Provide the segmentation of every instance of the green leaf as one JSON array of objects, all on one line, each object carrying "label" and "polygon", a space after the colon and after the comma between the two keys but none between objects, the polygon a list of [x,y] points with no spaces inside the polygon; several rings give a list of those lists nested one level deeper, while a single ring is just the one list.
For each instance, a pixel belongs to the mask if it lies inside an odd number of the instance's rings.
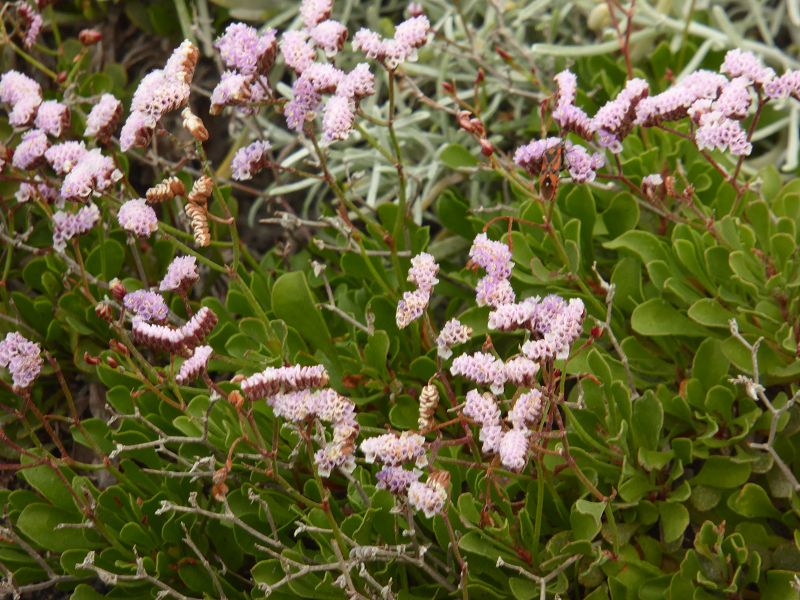
[{"label": "green leaf", "polygon": [[694,323],[661,298],[653,298],[638,306],[633,312],[631,319],[631,327],[639,334],[649,336],[672,336],[705,337],[709,335],[708,331]]},{"label": "green leaf", "polygon": [[671,502],[659,502],[658,506],[662,529],[663,538],[664,542],[669,543],[677,540],[681,537],[688,526],[689,522],[689,512],[682,504]]},{"label": "green leaf", "polygon": [[441,162],[448,167],[455,169],[469,167],[473,167],[479,164],[478,158],[471,154],[469,150],[460,144],[450,144],[443,149],[440,155]]},{"label": "green leaf", "polygon": [[688,310],[688,316],[695,322],[707,327],[712,327],[728,329],[729,325],[729,320],[734,317],[734,314],[722,306],[717,299],[710,298],[703,298],[693,303]]},{"label": "green leaf", "polygon": [[418,404],[411,398],[407,396],[401,396],[390,410],[389,417],[391,424],[395,427],[402,430],[409,429],[416,429],[418,424],[419,412]]},{"label": "green leaf", "polygon": [[384,376],[388,376],[387,365],[387,358],[390,346],[390,342],[388,334],[383,330],[373,332],[364,348],[364,355],[366,364],[371,367]]},{"label": "green leaf", "polygon": [[747,483],[736,493],[730,496],[728,500],[728,506],[735,512],[745,517],[752,518],[770,518],[779,519],[781,515],[779,511],[773,505],[766,491],[760,486],[753,483]]},{"label": "green leaf", "polygon": [[591,541],[601,529],[601,517],[605,509],[604,503],[579,499],[575,503],[570,514],[570,522],[575,539]]},{"label": "green leaf", "polygon": [[67,528],[56,530],[57,525],[64,523],[75,523],[79,521],[75,516],[52,506],[44,504],[34,503],[25,507],[19,516],[16,525],[20,531],[42,548],[56,552],[61,552],[73,549],[92,549],[97,547],[96,543],[89,541],[86,536],[83,529],[75,528]]},{"label": "green leaf", "polygon": [[88,272],[107,281],[120,274],[124,262],[125,252],[124,246],[114,239],[106,239],[103,243],[92,250],[86,259],[86,268]]},{"label": "green leaf", "polygon": [[654,394],[645,394],[633,402],[631,431],[637,448],[643,448],[653,450],[657,448],[659,441],[664,418],[664,413],[662,405],[659,399]]},{"label": "green leaf", "polygon": [[338,364],[338,358],[331,339],[330,333],[311,292],[304,273],[299,271],[282,274],[274,284],[272,292],[272,306],[276,315],[300,333],[303,338],[314,348],[318,348],[324,352],[332,362]]},{"label": "green leaf", "polygon": [[711,487],[723,489],[727,489],[739,487],[747,481],[750,475],[751,467],[749,463],[738,462],[729,457],[717,456],[711,456],[706,460],[697,476],[693,480],[694,485],[705,485]]},{"label": "green leaf", "polygon": [[[23,469],[20,473],[27,482],[51,503],[58,508],[68,513],[79,514],[73,497],[63,479],[48,465],[43,465]],[[23,454],[20,458],[21,464],[26,465],[36,462],[36,459],[28,454]],[[68,482],[75,474],[66,469],[60,470]]]}]

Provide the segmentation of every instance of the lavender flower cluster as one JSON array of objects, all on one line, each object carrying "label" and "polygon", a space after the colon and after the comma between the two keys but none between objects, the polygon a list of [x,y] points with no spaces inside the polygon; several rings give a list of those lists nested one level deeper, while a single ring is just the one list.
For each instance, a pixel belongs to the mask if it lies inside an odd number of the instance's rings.
[{"label": "lavender flower cluster", "polygon": [[425,253],[421,253],[410,260],[412,265],[409,270],[407,279],[416,286],[416,290],[404,292],[403,297],[398,303],[396,311],[396,321],[398,328],[402,329],[406,327],[412,322],[422,316],[429,302],[432,289],[438,281],[436,277],[439,267],[432,255]]},{"label": "lavender flower cluster", "polygon": [[241,381],[241,389],[245,396],[251,400],[266,398],[276,415],[296,424],[312,419],[332,424],[332,438],[324,440],[321,447],[315,454],[314,458],[319,474],[327,478],[334,468],[338,467],[349,473],[355,468],[354,448],[359,426],[355,417],[355,404],[327,386],[329,382],[329,375],[323,365],[304,366],[294,365],[279,368],[270,367]]},{"label": "lavender flower cluster", "polygon": [[39,374],[43,363],[41,356],[41,348],[38,344],[27,339],[18,332],[10,332],[0,343],[0,366],[8,369],[12,377],[14,387],[19,390],[24,390],[30,387]]}]

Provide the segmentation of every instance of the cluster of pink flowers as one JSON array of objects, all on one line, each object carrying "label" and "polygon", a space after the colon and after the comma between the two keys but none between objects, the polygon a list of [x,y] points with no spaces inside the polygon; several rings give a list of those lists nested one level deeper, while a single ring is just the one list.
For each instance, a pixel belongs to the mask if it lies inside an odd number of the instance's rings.
[{"label": "cluster of pink flowers", "polygon": [[66,199],[83,200],[93,194],[98,195],[105,191],[122,178],[122,173],[115,165],[113,159],[102,154],[100,150],[95,148],[81,155],[64,179],[60,191],[61,196]]},{"label": "cluster of pink flowers", "polygon": [[232,23],[227,28],[225,33],[213,43],[219,51],[223,62],[229,70],[225,71],[212,93],[210,114],[219,114],[225,106],[238,106],[246,115],[254,112],[253,106],[266,98],[271,92],[266,75],[273,65],[277,49],[276,31],[270,27],[261,33],[254,28],[242,23]]},{"label": "cluster of pink flowers", "polygon": [[238,150],[231,161],[231,168],[233,180],[246,180],[250,179],[267,165],[269,161],[268,151],[272,148],[269,142],[258,140]]},{"label": "cluster of pink flowers", "polygon": [[525,169],[532,175],[537,175],[543,170],[546,152],[563,144],[565,149],[562,167],[568,169],[573,181],[580,183],[593,181],[596,176],[596,171],[604,166],[605,160],[600,153],[589,154],[585,148],[558,137],[550,137],[544,139],[534,140],[517,148],[514,157],[514,163]]},{"label": "cluster of pink flowers", "polygon": [[431,26],[427,17],[420,14],[409,18],[396,26],[394,36],[390,39],[384,38],[372,30],[363,28],[356,33],[353,40],[353,49],[364,53],[370,58],[379,60],[385,64],[387,68],[394,70],[402,63],[408,61],[415,61],[417,57],[417,50],[424,45],[427,41]]},{"label": "cluster of pink flowers", "polygon": [[354,449],[359,427],[355,417],[355,406],[351,401],[327,386],[329,382],[328,374],[323,365],[304,366],[294,365],[278,368],[271,367],[241,381],[241,391],[251,400],[266,398],[276,416],[298,424],[313,418],[332,425],[332,438],[326,441],[313,457],[320,476],[328,477],[336,466],[350,473],[355,467]]},{"label": "cluster of pink flowers", "polygon": [[322,117],[323,139],[327,142],[346,139],[352,130],[358,105],[363,98],[374,93],[374,77],[366,63],[361,63],[347,73],[327,62],[317,62],[318,53],[323,53],[327,59],[334,56],[342,49],[347,36],[347,29],[343,24],[329,18],[332,8],[332,1],[304,0],[300,9],[304,24],[304,29],[285,32],[281,39],[280,48],[285,62],[298,76],[292,88],[292,98],[284,108],[288,128],[299,132],[303,130],[306,122],[314,119],[321,103],[323,94],[331,94],[325,104]]},{"label": "cluster of pink flowers", "polygon": [[479,280],[476,287],[478,306],[497,306],[514,301],[515,295],[509,280],[513,264],[510,250],[506,243],[491,241],[485,233],[477,235],[469,252],[470,262],[486,270],[486,276]]},{"label": "cluster of pink flowers", "polygon": [[52,218],[53,228],[53,249],[59,252],[64,250],[66,246],[66,242],[79,235],[85,234],[92,229],[100,218],[100,212],[98,208],[95,204],[90,203],[80,208],[77,212],[72,213],[61,210],[54,213]]},{"label": "cluster of pink flowers", "polygon": [[531,426],[536,426],[542,417],[544,405],[542,395],[538,390],[533,389],[520,395],[508,415],[512,428],[505,430],[502,425],[500,410],[494,397],[488,393],[481,394],[475,390],[468,391],[463,413],[479,425],[479,438],[482,443],[482,452],[487,453],[498,453],[504,467],[517,471],[523,468],[527,459],[528,441]]},{"label": "cluster of pink flowers", "polygon": [[139,290],[126,294],[123,299],[123,305],[125,309],[132,312],[136,318],[142,319],[146,321],[164,321],[168,315],[168,308],[162,296],[155,292],[147,290]]},{"label": "cluster of pink flowers", "polygon": [[132,326],[132,333],[134,342],[154,349],[172,353],[182,353],[202,343],[217,323],[218,319],[215,313],[209,307],[202,307],[187,323],[177,328],[161,325],[148,323],[143,318],[134,318]]},{"label": "cluster of pink flowers", "polygon": [[377,487],[381,489],[385,489],[393,494],[402,496],[406,494],[411,484],[418,481],[423,472],[418,469],[408,470],[402,467],[384,466],[376,473]]},{"label": "cluster of pink flowers", "polygon": [[413,460],[416,467],[423,467],[427,465],[427,460],[424,437],[414,432],[404,431],[399,435],[392,433],[388,433],[363,440],[360,447],[367,463],[371,464],[377,461],[385,465],[396,467]]},{"label": "cluster of pink flowers", "polygon": [[18,169],[29,169],[34,167],[41,163],[49,146],[46,134],[37,128],[24,133],[19,143],[15,149],[11,164]]},{"label": "cluster of pink flowers", "polygon": [[69,108],[65,105],[54,100],[48,100],[40,103],[34,122],[34,126],[48,134],[57,138],[61,136],[65,129],[69,127],[71,120]]},{"label": "cluster of pink flowers", "polygon": [[176,382],[181,385],[191,382],[207,369],[207,365],[210,358],[213,353],[212,347],[207,345],[201,345],[194,348],[192,355],[182,363],[178,373],[175,378]]},{"label": "cluster of pink flowers", "polygon": [[502,393],[507,379],[504,362],[491,354],[482,352],[477,352],[473,354],[462,354],[453,360],[450,371],[453,376],[462,376],[471,381],[483,385],[488,385],[494,393],[498,394]]},{"label": "cluster of pink flowers", "polygon": [[152,207],[148,205],[145,199],[138,198],[127,201],[119,208],[117,219],[122,228],[140,237],[148,237],[158,229],[158,219],[156,214]]},{"label": "cluster of pink flowers", "polygon": [[567,358],[572,344],[581,335],[585,313],[585,306],[580,298],[571,298],[568,302],[557,296],[552,295],[545,298],[539,305],[536,315],[531,324],[531,328],[536,338],[529,340],[523,344],[522,349],[523,354],[532,360],[538,361]]},{"label": "cluster of pink flowers", "polygon": [[120,133],[120,146],[123,152],[135,147],[145,147],[149,142],[161,118],[168,113],[187,105],[190,93],[190,86],[199,54],[199,49],[186,39],[173,53],[163,68],[152,71],[143,78],[133,96],[131,107],[131,112]]},{"label": "cluster of pink flowers", "polygon": [[106,143],[111,137],[116,130],[122,115],[122,104],[116,97],[108,93],[104,93],[99,100],[92,108],[86,120],[86,126],[84,132],[84,137],[91,138],[95,138],[102,143]]},{"label": "cluster of pink flowers", "polygon": [[422,512],[427,518],[431,518],[437,514],[442,513],[448,501],[448,491],[446,485],[449,480],[449,474],[444,471],[441,471],[430,474],[425,484],[415,480],[410,484],[407,491],[408,503],[412,509]]},{"label": "cluster of pink flowers", "polygon": [[16,389],[23,390],[29,388],[41,371],[43,360],[40,355],[41,349],[38,344],[27,339],[18,332],[9,332],[0,344],[0,366],[8,369],[12,377],[13,384]]},{"label": "cluster of pink flowers", "polygon": [[404,292],[403,297],[398,303],[396,311],[396,321],[398,328],[403,329],[415,320],[422,316],[429,302],[432,289],[438,282],[437,275],[439,267],[432,255],[425,253],[421,253],[410,260],[412,265],[409,270],[407,279],[416,286],[416,290]]},{"label": "cluster of pink flowers", "polygon": [[[39,197],[46,202],[51,203],[59,203],[58,191],[47,184],[42,182],[33,183],[23,182],[15,194],[15,197],[19,203],[24,203],[29,201],[34,198]],[[63,199],[60,200],[63,204]]]},{"label": "cluster of pink flowers", "polygon": [[9,124],[15,127],[25,127],[31,124],[35,117],[37,109],[42,102],[42,91],[40,85],[28,76],[13,70],[4,73],[0,79],[0,102],[10,105]]},{"label": "cluster of pink flowers", "polygon": [[199,277],[196,263],[197,259],[193,256],[178,256],[172,260],[159,286],[159,290],[163,292],[168,291],[175,291],[184,294]]},{"label": "cluster of pink flowers", "polygon": [[470,338],[472,334],[472,328],[462,324],[458,319],[454,318],[446,322],[444,326],[437,337],[437,353],[439,357],[446,360],[452,355],[452,347],[467,342]]},{"label": "cluster of pink flowers", "polygon": [[67,141],[50,147],[45,151],[44,156],[47,161],[58,175],[64,175],[70,172],[74,168],[87,152],[84,142],[74,141]]},{"label": "cluster of pink flowers", "polygon": [[328,385],[329,377],[325,367],[321,365],[308,366],[295,365],[283,367],[269,367],[265,370],[248,377],[241,382],[241,389],[245,396],[251,400],[269,397],[279,393],[283,393],[311,388],[323,387]]}]

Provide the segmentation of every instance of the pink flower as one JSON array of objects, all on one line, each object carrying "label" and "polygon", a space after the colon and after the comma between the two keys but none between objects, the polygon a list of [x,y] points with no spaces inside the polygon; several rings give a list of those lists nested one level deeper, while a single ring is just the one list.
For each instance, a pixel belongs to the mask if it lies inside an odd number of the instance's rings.
[{"label": "pink flower", "polygon": [[235,69],[246,75],[251,76],[267,72],[273,64],[277,46],[276,29],[269,28],[260,34],[256,29],[243,23],[232,23],[226,28],[225,33],[214,42],[214,47],[218,49],[223,62],[228,68]]},{"label": "pink flower", "polygon": [[352,42],[353,50],[363,52],[368,58],[375,59],[383,58],[384,50],[383,42],[380,35],[366,28],[361,28],[355,35]]},{"label": "pink flower", "polygon": [[26,127],[33,121],[38,107],[42,101],[42,93],[40,85],[29,77],[12,69],[3,74],[0,78],[0,101],[9,104],[12,108],[9,117],[9,124],[14,127]]},{"label": "pink flower", "polygon": [[791,96],[800,101],[800,70],[787,70],[783,75],[772,80],[765,85],[765,92],[767,96],[772,99],[784,99]]},{"label": "pink flower", "polygon": [[29,201],[34,198],[41,197],[45,202],[52,203],[56,201],[58,197],[58,192],[47,184],[43,183],[32,184],[27,182],[22,182],[15,196],[18,203],[24,203]]},{"label": "pink flower", "polygon": [[157,230],[158,226],[158,219],[155,212],[152,207],[147,204],[145,199],[140,199],[127,200],[120,208],[117,217],[119,223],[124,229],[133,233],[140,237],[147,237]]},{"label": "pink flower", "polygon": [[300,132],[303,128],[306,121],[313,119],[314,113],[317,109],[321,100],[319,93],[315,90],[313,85],[306,79],[301,76],[295,82],[292,87],[293,97],[286,105],[284,109],[288,127],[292,130]]},{"label": "pink flower", "polygon": [[405,431],[398,435],[389,433],[363,440],[360,447],[367,463],[372,463],[376,461],[389,466],[399,466],[403,463],[414,460],[417,467],[424,467],[427,463],[425,452],[425,437],[412,432]]},{"label": "pink flower", "polygon": [[386,489],[396,495],[404,495],[411,484],[418,481],[422,473],[417,468],[410,471],[400,467],[384,466],[381,470],[376,473],[377,487],[381,489]]},{"label": "pink flower", "polygon": [[333,4],[333,0],[302,0],[300,8],[300,14],[306,28],[310,29],[330,16]]},{"label": "pink flower", "polygon": [[28,49],[32,48],[39,36],[43,25],[43,19],[40,13],[37,11],[24,0],[19,0],[16,4],[16,11],[18,16],[22,21],[22,29],[24,33],[23,40],[24,47]]},{"label": "pink flower", "polygon": [[34,123],[35,126],[53,137],[60,137],[65,128],[68,128],[70,124],[70,112],[67,106],[54,100],[43,101],[39,106],[38,111]]},{"label": "pink flower", "polygon": [[470,390],[466,396],[463,414],[477,423],[482,426],[500,425],[500,410],[494,398],[491,394],[487,393],[482,394],[476,390]]},{"label": "pink flower", "polygon": [[74,168],[87,152],[83,142],[72,141],[68,141],[50,147],[44,154],[45,158],[57,174],[62,175],[70,172]]},{"label": "pink flower", "polygon": [[691,73],[671,88],[659,94],[642,99],[637,105],[635,123],[642,126],[654,126],[666,121],[673,121],[686,117],[689,109],[697,100],[704,98],[715,99],[728,80],[720,74],[704,70]]},{"label": "pink flower", "polygon": [[489,239],[486,233],[480,233],[475,237],[469,252],[469,257],[472,262],[486,270],[490,274],[500,277],[509,277],[513,266],[511,250],[505,242],[494,241]]},{"label": "pink flower", "polygon": [[266,166],[269,160],[268,153],[271,147],[270,142],[258,140],[245,147],[239,149],[234,156],[231,162],[232,178],[238,180],[246,180],[250,179],[257,173]]},{"label": "pink flower", "polygon": [[309,30],[309,35],[317,47],[323,51],[329,57],[334,56],[342,49],[348,33],[347,28],[339,22],[334,20],[326,20],[319,23]]},{"label": "pink flower", "polygon": [[498,452],[502,465],[506,468],[513,471],[521,471],[525,465],[527,458],[529,431],[522,429],[512,428],[503,435]]},{"label": "pink flower", "polygon": [[562,139],[557,137],[551,137],[543,139],[534,140],[525,145],[518,147],[514,155],[514,163],[527,170],[530,174],[534,175],[539,174],[542,168],[543,158],[546,151],[556,147],[562,143]]},{"label": "pink flower", "polygon": [[488,325],[491,329],[495,329],[501,331],[513,331],[519,329],[530,328],[533,317],[535,313],[539,297],[535,297],[526,299],[519,303],[509,303],[498,306],[489,313]]},{"label": "pink flower", "polygon": [[473,333],[471,328],[462,324],[459,320],[454,318],[448,321],[441,330],[437,338],[437,352],[439,357],[446,360],[452,355],[451,347],[467,342]]},{"label": "pink flower", "polygon": [[320,365],[306,366],[294,365],[285,367],[270,367],[245,379],[241,383],[242,392],[251,400],[273,396],[279,393],[285,393],[326,386],[329,380],[328,374],[324,366]]},{"label": "pink flower", "polygon": [[307,41],[307,33],[300,31],[288,31],[283,34],[280,44],[280,47],[285,63],[299,75],[309,66],[313,63],[316,55],[314,49]]},{"label": "pink flower", "polygon": [[532,360],[539,361],[547,359],[566,359],[569,355],[571,344],[581,335],[585,309],[582,299],[572,299],[567,302],[556,296],[547,296],[540,304],[534,320],[534,330],[538,337],[525,342],[521,348],[524,355]]},{"label": "pink flower", "polygon": [[343,140],[347,139],[352,129],[355,118],[355,103],[351,100],[345,97],[339,96],[332,96],[328,100],[324,108],[322,126],[325,141]]},{"label": "pink flower", "polygon": [[480,279],[476,285],[476,301],[479,306],[488,306],[497,307],[515,301],[515,293],[508,279],[490,274]]},{"label": "pink flower", "polygon": [[515,428],[523,429],[530,426],[534,426],[538,425],[543,413],[544,405],[542,394],[537,389],[533,389],[518,397],[512,409],[509,413],[508,417]]},{"label": "pink flower", "polygon": [[124,123],[120,133],[120,148],[124,152],[134,147],[146,147],[150,141],[155,130],[156,123],[153,118],[141,112],[132,112]]},{"label": "pink flower", "polygon": [[621,142],[633,127],[636,108],[640,101],[648,95],[649,87],[646,81],[638,78],[627,80],[626,86],[618,96],[601,107],[592,119],[591,124],[592,129],[598,133],[601,146],[608,147],[613,153],[619,153],[622,149]]},{"label": "pink flower", "polygon": [[487,453],[498,452],[503,437],[504,431],[498,420],[497,423],[485,425],[480,428],[479,435],[479,439],[482,443],[482,452],[486,454]]},{"label": "pink flower", "polygon": [[431,518],[444,510],[448,500],[448,493],[446,487],[431,475],[425,484],[418,481],[412,482],[409,487],[407,494],[409,506],[414,510],[423,512],[427,518]]},{"label": "pink flower", "polygon": [[216,314],[207,307],[202,307],[187,323],[177,329],[163,325],[151,324],[139,318],[134,319],[132,325],[132,334],[134,342],[139,345],[143,345],[153,349],[172,353],[183,352],[188,348],[193,348],[199,345],[212,331],[218,320]]},{"label": "pink flower", "polygon": [[45,153],[49,146],[46,134],[42,131],[38,129],[33,129],[23,134],[22,139],[15,149],[12,161],[13,166],[20,169],[28,169],[36,166],[41,163]]},{"label": "pink flower", "polygon": [[762,87],[769,82],[775,77],[775,73],[773,69],[764,66],[762,62],[752,53],[738,49],[734,49],[727,52],[722,65],[720,71],[729,75],[733,78],[741,77],[745,77],[757,85]]},{"label": "pink flower", "polygon": [[181,291],[184,293],[199,277],[196,264],[196,258],[193,256],[178,256],[173,259],[168,267],[165,275],[160,283],[159,290],[163,292],[166,291]]},{"label": "pink flower", "polygon": [[408,272],[407,280],[414,284],[419,290],[430,292],[438,280],[436,276],[439,270],[439,266],[432,255],[423,252],[411,258],[411,267]]},{"label": "pink flower", "polygon": [[398,25],[395,30],[394,39],[400,45],[407,48],[418,48],[424,45],[427,41],[427,37],[431,27],[428,19],[424,14],[410,17]]},{"label": "pink flower", "polygon": [[539,364],[523,356],[518,356],[507,361],[504,366],[507,382],[514,385],[522,387],[532,387],[536,381],[536,376],[539,370]]},{"label": "pink flower", "polygon": [[752,100],[749,88],[750,81],[744,77],[739,77],[726,84],[723,88],[717,100],[713,102],[713,109],[720,112],[725,116],[732,119],[740,120],[746,117],[751,104]]},{"label": "pink flower", "polygon": [[367,96],[375,93],[374,86],[374,74],[370,72],[368,63],[359,63],[354,69],[345,75],[339,83],[336,89],[336,94],[340,96],[346,97],[357,101]]},{"label": "pink flower", "polygon": [[18,332],[9,332],[0,344],[0,366],[8,369],[12,377],[14,388],[22,390],[29,388],[40,373],[43,360],[40,355],[41,349],[38,344],[27,339]]},{"label": "pink flower", "polygon": [[66,176],[63,181],[60,193],[64,199],[83,199],[94,193],[103,192],[122,177],[122,173],[116,168],[112,159],[103,155],[99,149],[93,149],[82,155]]},{"label": "pink flower", "polygon": [[591,155],[581,146],[571,144],[571,142],[567,142],[566,146],[565,161],[572,180],[577,183],[589,182],[594,181],[596,175],[596,171],[604,166],[605,160],[601,154],[595,153]]},{"label": "pink flower", "polygon": [[420,290],[416,290],[409,292],[404,292],[403,297],[398,303],[396,311],[396,323],[399,329],[403,329],[415,320],[421,317],[427,307],[430,297],[430,293]]},{"label": "pink flower", "polygon": [[102,95],[98,103],[93,106],[86,120],[86,127],[84,133],[84,137],[96,137],[100,142],[104,143],[108,141],[118,126],[122,113],[122,103],[111,94],[106,93]]},{"label": "pink flower", "polygon": [[453,360],[450,371],[453,376],[461,376],[475,383],[489,385],[492,392],[496,394],[502,394],[506,380],[506,375],[503,361],[488,353],[477,352],[473,354],[462,354]]},{"label": "pink flower", "polygon": [[695,140],[699,149],[717,149],[722,151],[729,150],[734,156],[742,156],[749,155],[752,150],[752,145],[747,139],[747,134],[738,121],[725,117],[721,112],[713,111],[700,116],[700,126],[695,132]]},{"label": "pink flower", "polygon": [[84,234],[91,230],[100,218],[100,212],[97,206],[91,203],[82,207],[75,213],[70,213],[63,211],[59,211],[55,212],[52,219],[53,223],[53,249],[59,252],[64,250],[66,246],[66,242],[76,236]]},{"label": "pink flower", "polygon": [[252,96],[251,88],[252,80],[246,75],[233,71],[225,71],[222,75],[220,80],[212,92],[211,101],[210,114],[215,115],[220,114],[224,106],[241,105],[250,101]]},{"label": "pink flower", "polygon": [[176,383],[183,385],[197,378],[200,374],[206,370],[208,362],[213,352],[212,347],[207,345],[196,346],[193,352],[192,356],[183,362],[178,373],[175,378]]},{"label": "pink flower", "polygon": [[330,93],[335,91],[339,83],[344,78],[344,72],[330,64],[324,63],[315,63],[309,65],[304,71],[301,77],[307,79],[318,93]]},{"label": "pink flower", "polygon": [[162,296],[158,293],[147,290],[138,290],[133,292],[126,294],[123,300],[123,304],[127,311],[131,311],[137,317],[147,321],[163,321],[167,318],[168,312],[168,308]]}]

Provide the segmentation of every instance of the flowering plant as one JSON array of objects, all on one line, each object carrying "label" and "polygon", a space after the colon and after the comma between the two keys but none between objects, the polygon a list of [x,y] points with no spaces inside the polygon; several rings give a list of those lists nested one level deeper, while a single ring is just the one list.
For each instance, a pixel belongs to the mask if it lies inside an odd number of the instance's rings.
[{"label": "flowering plant", "polygon": [[800,67],[786,50],[798,17],[791,1],[740,20],[699,4],[686,14],[642,2],[597,4],[562,13],[555,4],[445,3],[367,6],[322,0],[284,1],[257,15],[242,2],[215,8],[204,1],[119,6],[18,1],[0,9],[5,54],[0,82],[0,235],[3,245],[0,323],[1,591],[13,597],[39,597],[50,590],[72,597],[301,598],[792,597],[799,587],[800,339],[798,166]]}]

